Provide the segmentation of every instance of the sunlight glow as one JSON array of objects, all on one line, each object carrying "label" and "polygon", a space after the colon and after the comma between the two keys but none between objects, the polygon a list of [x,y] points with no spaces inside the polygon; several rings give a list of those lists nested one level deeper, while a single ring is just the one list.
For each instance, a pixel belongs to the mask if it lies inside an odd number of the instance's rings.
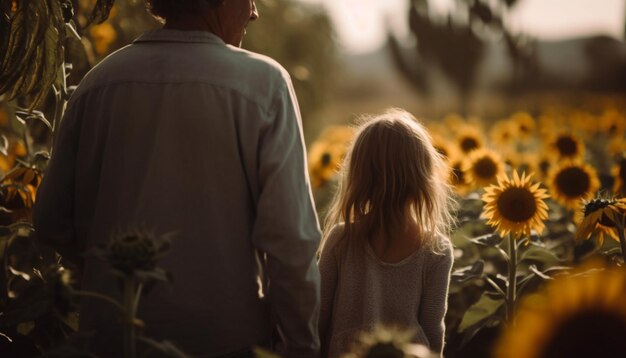
[{"label": "sunlight glow", "polygon": [[[521,0],[509,16],[508,20],[514,30],[518,30],[542,40],[552,40],[601,34],[609,35],[619,39],[624,39],[624,23],[626,12],[626,0],[602,0],[600,5],[598,0]],[[331,17],[337,26],[336,30],[343,48],[350,53],[364,53],[374,51],[384,43],[388,29],[403,36],[407,31],[407,11],[410,0],[299,0],[311,3],[321,3],[329,10]],[[433,13],[443,16],[455,7],[456,0],[429,0],[430,6]]]}]

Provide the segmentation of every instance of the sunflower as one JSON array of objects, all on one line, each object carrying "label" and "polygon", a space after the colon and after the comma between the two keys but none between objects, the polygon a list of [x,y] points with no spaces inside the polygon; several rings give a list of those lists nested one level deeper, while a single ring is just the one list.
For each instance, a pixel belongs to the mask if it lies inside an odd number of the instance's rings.
[{"label": "sunflower", "polygon": [[342,358],[404,358],[415,357],[420,358],[437,357],[438,355],[433,354],[427,347],[411,343],[415,335],[415,331],[410,329],[405,329],[394,327],[378,326],[370,332],[363,332],[354,343],[348,353],[342,355]]},{"label": "sunflower", "polygon": [[585,148],[583,142],[578,138],[574,135],[570,133],[561,133],[553,138],[549,143],[549,147],[548,149],[557,160],[574,160],[583,158],[585,152]]},{"label": "sunflower", "polygon": [[537,179],[541,180],[547,177],[550,172],[551,168],[554,166],[552,157],[544,151],[538,151],[531,153],[525,153],[522,159],[522,163],[519,167],[525,166],[529,168],[527,172],[535,173]]},{"label": "sunflower", "polygon": [[90,34],[93,40],[96,53],[100,56],[104,56],[109,50],[111,46],[116,41],[117,37],[117,33],[114,27],[110,23],[106,22],[101,24],[96,25],[92,25],[90,30]]},{"label": "sunflower", "polygon": [[584,274],[564,276],[551,281],[540,293],[527,296],[522,300],[516,316],[516,325],[507,327],[495,347],[494,356],[498,358],[549,358],[572,357],[626,357],[626,347],[624,340],[626,333],[626,273],[623,269],[613,268],[604,270],[589,270]]},{"label": "sunflower", "polygon": [[459,149],[465,154],[468,154],[473,151],[484,147],[484,140],[481,131],[475,127],[467,125],[463,125],[459,130],[455,140]]},{"label": "sunflower", "polygon": [[337,173],[340,164],[346,154],[347,148],[355,133],[355,129],[348,126],[328,126],[320,135],[317,141],[312,144],[308,152],[308,167],[312,186],[315,188],[320,187],[333,179]]},{"label": "sunflower", "polygon": [[574,162],[565,162],[552,169],[549,175],[548,181],[551,191],[551,193],[555,200],[567,208],[574,210],[578,208],[581,200],[588,200],[595,196],[596,192],[600,187],[600,183],[595,169],[587,164]]},{"label": "sunflower", "polygon": [[615,222],[626,214],[626,198],[615,198],[611,199],[595,199],[585,203],[584,210],[580,210],[576,213],[575,220],[578,224],[578,229],[576,235],[576,240],[587,240],[595,232],[597,232],[600,245],[602,245],[605,234],[619,243],[619,238],[615,232],[616,226]]},{"label": "sunflower", "polygon": [[[512,167],[510,168],[519,172],[533,173],[536,180],[539,180],[544,177],[550,164],[547,158],[542,157],[541,155],[533,152],[524,152],[513,151],[509,152],[505,152],[503,155],[505,163],[506,163]],[[546,159],[545,163],[541,160]]]},{"label": "sunflower", "polygon": [[324,141],[318,141],[313,143],[308,153],[308,165],[312,188],[319,188],[334,178],[338,171],[340,163],[345,155],[346,150],[345,145],[339,144],[334,144]]},{"label": "sunflower", "polygon": [[614,178],[614,185],[613,190],[615,194],[626,195],[626,153],[624,153],[618,161],[613,167],[611,171]]},{"label": "sunflower", "polygon": [[433,137],[438,136],[443,138],[447,137],[450,132],[450,128],[444,124],[440,122],[436,121],[425,121],[426,127],[428,131]]},{"label": "sunflower", "polygon": [[470,190],[469,182],[468,182],[463,170],[462,171],[463,163],[463,159],[457,158],[450,163],[450,171],[449,182],[457,193],[462,196],[465,196]]},{"label": "sunflower", "polygon": [[615,137],[608,141],[606,145],[606,151],[609,155],[613,156],[620,155],[624,152],[626,152],[626,140],[622,137]]},{"label": "sunflower", "polygon": [[519,236],[529,236],[532,229],[541,233],[545,226],[543,222],[548,216],[548,208],[543,199],[548,198],[546,190],[539,187],[540,183],[532,184],[530,175],[522,174],[521,179],[517,171],[513,171],[512,177],[502,176],[498,178],[498,185],[492,185],[487,188],[481,199],[486,203],[481,217],[487,219],[487,224],[497,229],[503,238],[510,232]]},{"label": "sunflower", "polygon": [[462,128],[467,125],[464,119],[464,118],[457,114],[452,113],[444,117],[442,121],[446,128],[452,128],[453,130],[457,129]]},{"label": "sunflower", "polygon": [[333,144],[337,144],[346,145],[353,139],[355,132],[355,128],[349,126],[341,125],[336,125],[334,126],[327,126],[321,134],[320,133],[319,139]]},{"label": "sunflower", "polygon": [[[527,155],[515,150],[510,149],[501,151],[502,160],[506,165],[512,169],[516,169],[520,172],[524,171],[527,172],[533,172],[533,170],[530,170],[530,163],[528,163]],[[524,170],[520,170],[521,167]]]},{"label": "sunflower", "polygon": [[433,146],[437,151],[440,154],[449,162],[455,159],[459,156],[458,149],[447,140],[443,137],[437,134],[433,134],[431,138],[432,138],[432,142]]},{"label": "sunflower", "polygon": [[489,132],[489,136],[492,144],[500,148],[508,148],[515,144],[516,138],[518,133],[518,129],[513,122],[507,121],[497,121],[491,128]]},{"label": "sunflower", "polygon": [[15,166],[17,159],[22,159],[28,155],[27,149],[22,140],[12,138],[8,140],[8,147],[5,153],[0,153],[0,172],[2,175],[6,174],[12,170]]},{"label": "sunflower", "polygon": [[610,110],[606,110],[600,118],[599,125],[602,132],[611,137],[623,138],[626,130],[626,120],[624,115],[613,109],[608,109]]},{"label": "sunflower", "polygon": [[526,112],[517,112],[512,115],[511,118],[513,122],[516,127],[516,131],[519,135],[519,139],[526,140],[530,138],[535,133],[536,124],[532,116]]},{"label": "sunflower", "polygon": [[581,133],[585,135],[595,135],[600,129],[598,124],[599,118],[592,114],[588,112],[584,111],[572,111],[568,116],[568,124],[570,128],[574,128],[576,131]]},{"label": "sunflower", "polygon": [[463,170],[468,183],[470,183],[476,187],[482,187],[496,182],[498,177],[505,173],[505,166],[499,154],[493,151],[485,149],[480,149],[472,152],[464,163]]},{"label": "sunflower", "polygon": [[561,122],[557,116],[548,114],[542,114],[538,119],[538,130],[539,134],[543,140],[550,139],[553,135],[560,127]]}]

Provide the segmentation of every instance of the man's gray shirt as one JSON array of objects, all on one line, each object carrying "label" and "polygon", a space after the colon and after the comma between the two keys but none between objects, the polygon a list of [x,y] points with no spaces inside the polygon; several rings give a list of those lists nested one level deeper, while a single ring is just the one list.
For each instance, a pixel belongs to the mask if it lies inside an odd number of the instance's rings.
[{"label": "man's gray shirt", "polygon": [[[59,130],[49,166],[37,198],[34,221],[38,237],[69,257],[76,257],[115,233],[139,228],[173,235],[172,251],[159,262],[175,278],[171,286],[159,283],[140,303],[139,318],[144,319],[148,337],[171,340],[189,354],[208,356],[230,352],[268,340],[274,321],[286,338],[286,356],[314,356],[318,349],[319,274],[314,257],[321,237],[309,185],[299,110],[288,73],[276,62],[263,56],[231,46],[209,32],[162,30],[145,33],[132,44],[111,55],[89,72],[72,96]],[[107,341],[121,330],[116,312],[96,300],[82,299],[80,325],[82,331],[96,330],[95,345],[99,351],[121,346],[121,341]],[[83,257],[82,289],[112,294],[118,292],[116,281],[104,263],[89,255]]]}]

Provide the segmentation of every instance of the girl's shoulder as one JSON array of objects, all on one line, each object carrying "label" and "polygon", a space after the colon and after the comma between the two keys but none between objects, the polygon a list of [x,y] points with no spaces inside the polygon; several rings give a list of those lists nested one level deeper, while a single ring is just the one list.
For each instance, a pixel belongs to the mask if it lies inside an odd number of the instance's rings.
[{"label": "girl's shoulder", "polygon": [[324,239],[321,248],[322,252],[332,253],[336,253],[337,247],[343,235],[344,225],[342,222],[333,226]]},{"label": "girl's shoulder", "polygon": [[427,253],[428,260],[433,263],[443,261],[452,261],[454,254],[454,249],[452,244],[449,238],[445,236],[441,235],[436,235],[431,238],[431,242],[428,244],[426,249]]}]

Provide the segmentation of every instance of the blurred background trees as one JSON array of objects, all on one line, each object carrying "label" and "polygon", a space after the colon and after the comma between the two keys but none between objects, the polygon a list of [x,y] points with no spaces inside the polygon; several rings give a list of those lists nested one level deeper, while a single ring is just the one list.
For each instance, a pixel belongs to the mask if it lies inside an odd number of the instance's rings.
[{"label": "blurred background trees", "polygon": [[[432,65],[438,66],[457,89],[465,104],[474,87],[479,71],[479,65],[485,54],[487,42],[497,38],[503,39],[514,67],[515,81],[520,80],[530,73],[533,64],[531,47],[522,39],[522,35],[513,33],[506,25],[506,14],[519,1],[515,0],[501,0],[494,2],[479,0],[457,0],[455,10],[444,18],[438,18],[431,13],[428,0],[412,0],[408,13],[410,31],[416,40],[416,44],[407,50],[417,52],[419,56]],[[390,47],[400,70],[409,78],[415,78],[415,73],[421,70],[413,67],[405,60],[397,40],[391,34]],[[424,94],[428,94],[430,86],[423,74],[418,81],[412,80],[413,84]],[[427,71],[428,66],[422,66],[421,71]]]},{"label": "blurred background trees", "polygon": [[331,97],[333,92],[335,75],[337,70],[337,50],[332,23],[323,7],[290,0],[261,0],[256,2],[260,15],[259,20],[249,25],[248,31],[243,43],[243,47],[252,51],[267,55],[275,59],[287,69],[291,75],[298,98],[304,121],[308,121]]},{"label": "blurred background trees", "polygon": [[[441,71],[447,81],[452,84],[461,100],[458,111],[467,116],[469,103],[477,92],[488,90],[502,91],[511,97],[544,91],[570,93],[575,91],[608,92],[624,92],[626,88],[626,48],[621,40],[599,34],[591,34],[587,37],[566,39],[561,41],[545,41],[513,29],[510,23],[510,15],[524,0],[455,0],[451,11],[444,15],[432,12],[433,0],[410,0],[407,16],[410,36],[406,38],[398,38],[390,31],[388,45],[396,67],[422,96],[433,98],[433,88],[440,79],[433,78],[432,71]],[[543,16],[559,16],[547,13]]]}]

